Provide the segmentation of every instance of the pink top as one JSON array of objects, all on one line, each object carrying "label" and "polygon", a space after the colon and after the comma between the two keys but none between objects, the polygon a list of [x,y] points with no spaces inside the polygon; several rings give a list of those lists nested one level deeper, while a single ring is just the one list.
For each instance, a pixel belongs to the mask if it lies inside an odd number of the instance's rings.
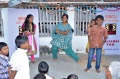
[{"label": "pink top", "polygon": [[[24,25],[23,23],[22,28],[24,28],[25,24]],[[36,25],[34,23],[34,28],[36,28]]]},{"label": "pink top", "polygon": [[107,28],[103,27],[94,26],[92,27],[91,28],[88,35],[92,38],[89,40],[90,44],[90,48],[102,48],[103,47],[103,43],[102,45],[104,39],[108,37],[108,34],[106,29]]}]

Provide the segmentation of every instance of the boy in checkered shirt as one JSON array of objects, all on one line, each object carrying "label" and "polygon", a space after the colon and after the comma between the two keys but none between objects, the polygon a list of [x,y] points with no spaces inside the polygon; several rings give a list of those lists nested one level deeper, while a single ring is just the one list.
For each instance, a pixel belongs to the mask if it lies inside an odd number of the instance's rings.
[{"label": "boy in checkered shirt", "polygon": [[6,55],[8,54],[9,50],[7,44],[3,42],[0,42],[0,79],[9,79],[10,70],[9,59]]}]

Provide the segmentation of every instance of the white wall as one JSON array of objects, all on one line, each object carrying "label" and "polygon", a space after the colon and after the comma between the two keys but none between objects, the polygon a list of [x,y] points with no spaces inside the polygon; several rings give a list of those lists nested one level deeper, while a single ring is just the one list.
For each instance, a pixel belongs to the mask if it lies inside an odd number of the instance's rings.
[{"label": "white wall", "polygon": [[[20,35],[19,34],[19,26],[21,26],[23,24],[24,20],[25,19],[21,19],[21,20],[17,18],[21,17],[25,17],[29,14],[32,14],[34,17],[34,24],[35,22],[36,26],[38,26],[38,9],[19,9],[9,8],[8,11],[9,14],[8,19],[9,21],[8,22],[9,26],[8,24],[9,31],[8,29],[9,35],[8,33],[9,37],[9,43],[7,43],[11,46],[9,47],[10,49],[10,57],[16,49],[17,48],[15,44],[15,40],[16,36]],[[37,52],[38,52],[35,56],[35,57],[39,57],[39,39],[38,41],[39,37],[39,33],[38,28],[39,27],[36,27],[36,32],[35,36],[37,45],[37,50],[38,48]],[[23,12],[25,13],[22,13]]]}]

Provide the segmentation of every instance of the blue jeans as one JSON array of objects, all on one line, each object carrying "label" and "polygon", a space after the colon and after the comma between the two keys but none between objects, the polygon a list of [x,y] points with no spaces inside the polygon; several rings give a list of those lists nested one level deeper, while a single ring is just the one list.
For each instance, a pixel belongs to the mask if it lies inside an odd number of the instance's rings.
[{"label": "blue jeans", "polygon": [[91,48],[89,50],[88,59],[87,68],[90,69],[92,67],[91,64],[95,50],[96,49],[96,67],[95,65],[96,70],[100,68],[101,58],[102,52],[102,48]]}]

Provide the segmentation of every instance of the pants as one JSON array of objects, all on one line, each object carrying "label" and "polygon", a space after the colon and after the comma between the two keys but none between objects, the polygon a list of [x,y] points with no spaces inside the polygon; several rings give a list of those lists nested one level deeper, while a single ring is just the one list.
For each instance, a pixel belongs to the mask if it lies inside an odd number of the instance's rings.
[{"label": "pants", "polygon": [[102,48],[91,48],[89,50],[88,56],[88,60],[87,67],[89,70],[92,66],[91,65],[92,60],[95,50],[96,49],[96,64],[95,68],[98,69],[100,68],[101,58],[102,52]]},{"label": "pants", "polygon": [[[64,52],[65,50],[65,52],[68,56],[72,58],[77,62],[78,62],[79,58],[77,54],[73,51],[71,46],[69,44],[68,48],[63,50]],[[56,46],[54,45],[53,44],[52,49],[53,58],[57,58],[58,49],[60,49]]]}]

